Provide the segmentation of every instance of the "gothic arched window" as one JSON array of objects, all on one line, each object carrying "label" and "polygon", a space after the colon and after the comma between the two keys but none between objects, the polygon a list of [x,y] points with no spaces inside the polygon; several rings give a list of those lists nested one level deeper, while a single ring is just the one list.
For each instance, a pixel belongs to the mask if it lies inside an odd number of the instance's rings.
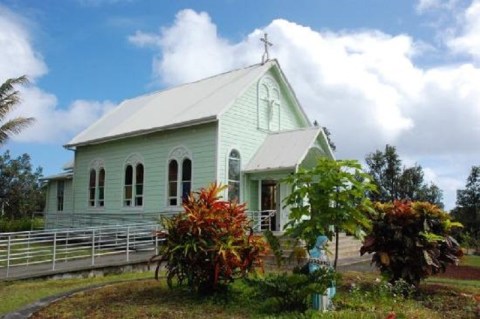
[{"label": "gothic arched window", "polygon": [[241,171],[240,173],[241,167],[241,162],[240,153],[235,149],[230,152],[228,159],[228,199],[231,201],[240,201],[240,189]]}]

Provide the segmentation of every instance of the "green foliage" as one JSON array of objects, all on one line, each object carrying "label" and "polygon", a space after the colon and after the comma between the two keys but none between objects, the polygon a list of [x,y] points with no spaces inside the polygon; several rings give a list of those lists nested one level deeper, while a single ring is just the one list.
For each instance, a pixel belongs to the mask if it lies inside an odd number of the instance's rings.
[{"label": "green foliage", "polygon": [[10,157],[10,152],[6,151],[0,158],[0,217],[11,219],[26,218],[30,217],[33,212],[43,211],[45,200],[45,192],[39,180],[42,176],[42,168],[33,169],[29,154],[24,154],[15,159]]},{"label": "green foliage", "polygon": [[292,274],[285,273],[277,274],[271,274],[264,278],[245,279],[248,285],[255,287],[256,300],[264,300],[264,304],[268,310],[278,313],[281,312],[304,312],[309,308],[311,295],[315,293],[322,294],[335,282],[338,277],[335,271],[329,268],[322,268],[310,274],[308,271],[295,270]]},{"label": "green foliage", "polygon": [[44,223],[43,218],[37,218],[39,217],[33,218],[24,217],[19,219],[14,219],[0,218],[0,232],[8,232],[27,231],[41,229],[43,229]]},{"label": "green foliage", "polygon": [[456,207],[452,212],[452,216],[463,224],[465,231],[469,232],[471,236],[477,240],[480,240],[480,166],[473,166],[467,180],[465,189],[457,190],[457,196]]},{"label": "green foliage", "polygon": [[377,192],[371,192],[369,195],[372,201],[388,202],[398,200],[427,201],[443,208],[442,199],[443,195],[441,190],[434,183],[428,184],[424,182],[424,173],[422,167],[417,164],[411,167],[402,167],[402,162],[397,153],[395,147],[387,144],[384,152],[378,150],[367,155],[365,160],[369,169],[368,173],[372,176],[374,182],[377,186]]},{"label": "green foliage", "polygon": [[34,118],[30,118],[18,117],[10,119],[6,122],[5,119],[10,112],[17,106],[20,101],[19,91],[15,90],[15,85],[20,85],[28,83],[28,79],[24,76],[16,78],[8,79],[0,86],[0,122],[2,122],[0,129],[0,145],[4,145],[11,135],[20,133],[22,129],[26,128],[34,122]]},{"label": "green foliage", "polygon": [[210,293],[219,289],[219,285],[226,285],[234,280],[234,278],[242,277],[257,267],[262,267],[261,254],[266,250],[266,245],[262,238],[254,235],[245,212],[245,205],[227,201],[220,200],[219,194],[224,188],[213,184],[208,188],[191,194],[183,204],[184,212],[170,218],[163,218],[162,223],[167,233],[160,233],[159,236],[166,236],[166,242],[158,256],[153,256],[152,261],[158,261],[156,276],[158,279],[158,271],[161,264],[166,261],[167,281],[171,288],[175,278],[180,285],[187,285],[192,291],[200,293]]},{"label": "green foliage", "polygon": [[[288,177],[286,181],[292,185],[292,192],[285,200],[285,204],[291,206],[290,220],[287,224],[286,233],[292,237],[305,240],[308,248],[312,248],[318,236],[322,234],[327,236],[331,240],[336,231],[344,231],[362,237],[365,230],[369,228],[370,221],[365,213],[372,209],[372,204],[366,195],[367,191],[374,191],[375,187],[369,180],[369,176],[362,172],[360,164],[356,161],[348,160],[341,160],[337,161],[323,158],[318,161],[317,166],[309,170],[302,170]],[[335,225],[334,231],[330,225]]]},{"label": "green foliage", "polygon": [[361,254],[368,253],[373,253],[372,261],[390,282],[395,282],[401,279],[418,287],[419,282],[431,275],[444,271],[448,265],[457,263],[462,253],[459,245],[450,235],[453,228],[462,227],[459,223],[451,222],[449,215],[436,206],[426,202],[407,202],[396,201],[385,204],[377,203],[375,207],[376,213],[371,216],[373,224],[372,232],[367,236],[361,249]]},{"label": "green foliage", "polygon": [[271,252],[274,254],[277,267],[281,267],[283,260],[283,252],[279,239],[274,235],[272,231],[268,230],[264,231],[264,236],[267,242]]}]

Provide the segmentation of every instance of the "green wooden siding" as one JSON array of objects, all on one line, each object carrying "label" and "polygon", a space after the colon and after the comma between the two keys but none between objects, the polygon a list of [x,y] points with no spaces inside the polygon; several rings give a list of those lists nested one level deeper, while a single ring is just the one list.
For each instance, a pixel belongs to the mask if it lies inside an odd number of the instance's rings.
[{"label": "green wooden siding", "polygon": [[[57,196],[57,186],[58,180],[50,180],[47,185],[45,212],[57,212],[58,203]],[[73,184],[71,179],[65,179],[64,182],[64,201],[63,212],[73,212]]]},{"label": "green wooden siding", "polygon": [[[267,135],[272,131],[280,131],[296,129],[309,126],[292,102],[286,93],[288,89],[285,84],[281,81],[275,69],[272,69],[264,75],[276,81],[275,84],[280,90],[280,105],[278,113],[273,113],[274,118],[279,119],[279,123],[275,122],[270,126],[271,131],[266,129],[267,121],[266,117],[268,113],[260,108],[264,105],[259,100],[258,95],[260,91],[266,89],[261,85],[263,77],[251,85],[233,104],[220,118],[219,133],[218,172],[217,170],[218,181],[227,184],[228,153],[233,149],[237,149],[240,153],[242,170],[254,155],[257,150],[263,143]],[[258,205],[258,195],[255,195],[255,189],[248,190],[242,186],[243,192],[240,199],[248,203],[252,201],[252,209]],[[252,185],[246,176],[242,176],[242,182],[246,185]]]},{"label": "green wooden siding", "polygon": [[[124,139],[101,144],[79,147],[75,153],[75,173],[74,184],[75,190],[74,209],[77,213],[98,211],[109,213],[115,213],[135,211],[141,211],[147,213],[161,212],[171,209],[167,205],[166,195],[167,185],[167,169],[169,154],[175,147],[183,146],[192,153],[192,171],[193,177],[192,190],[197,189],[215,181],[216,135],[216,123],[212,123],[193,127],[180,129]],[[144,202],[143,207],[123,207],[123,188],[125,161],[131,154],[137,154],[143,159],[144,171]],[[99,160],[103,161],[106,173],[105,188],[105,208],[88,208],[88,183],[90,166],[93,160]]]}]

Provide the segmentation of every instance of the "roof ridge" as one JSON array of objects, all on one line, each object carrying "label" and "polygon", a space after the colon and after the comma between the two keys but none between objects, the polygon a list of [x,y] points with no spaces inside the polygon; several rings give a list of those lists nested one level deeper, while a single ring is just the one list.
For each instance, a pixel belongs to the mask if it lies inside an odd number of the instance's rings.
[{"label": "roof ridge", "polygon": [[[201,82],[232,73],[243,70],[246,70],[250,68],[259,67],[263,66],[265,64],[258,63],[244,67],[242,67],[235,69],[212,75],[207,77],[196,80],[195,81],[187,82],[157,90],[150,92],[144,93],[144,94],[122,100],[120,104],[124,103],[123,102],[142,98],[169,91],[175,89],[183,87],[189,85]],[[268,60],[271,61],[275,61],[273,60]]]},{"label": "roof ridge", "polygon": [[320,126],[316,127],[317,126],[312,126],[310,127],[306,127],[293,129],[278,131],[273,132],[269,132],[268,135],[277,135],[286,133],[290,133],[299,131],[314,130],[320,130],[321,128]]}]

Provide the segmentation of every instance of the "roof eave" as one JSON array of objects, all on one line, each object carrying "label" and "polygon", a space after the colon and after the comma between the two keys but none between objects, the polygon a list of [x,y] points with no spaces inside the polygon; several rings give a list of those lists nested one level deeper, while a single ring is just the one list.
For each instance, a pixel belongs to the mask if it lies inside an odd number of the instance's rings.
[{"label": "roof eave", "polygon": [[282,167],[266,168],[256,169],[244,170],[243,172],[247,174],[261,173],[270,172],[284,171],[293,170],[295,169],[295,166],[289,166],[287,167]]},{"label": "roof eave", "polygon": [[83,142],[78,143],[66,144],[62,146],[68,149],[72,149],[81,146],[91,145],[104,143],[127,138],[133,137],[164,131],[195,126],[198,125],[210,123],[217,121],[218,117],[215,115],[207,117],[193,120],[159,127],[131,132],[102,138],[94,139]]}]

